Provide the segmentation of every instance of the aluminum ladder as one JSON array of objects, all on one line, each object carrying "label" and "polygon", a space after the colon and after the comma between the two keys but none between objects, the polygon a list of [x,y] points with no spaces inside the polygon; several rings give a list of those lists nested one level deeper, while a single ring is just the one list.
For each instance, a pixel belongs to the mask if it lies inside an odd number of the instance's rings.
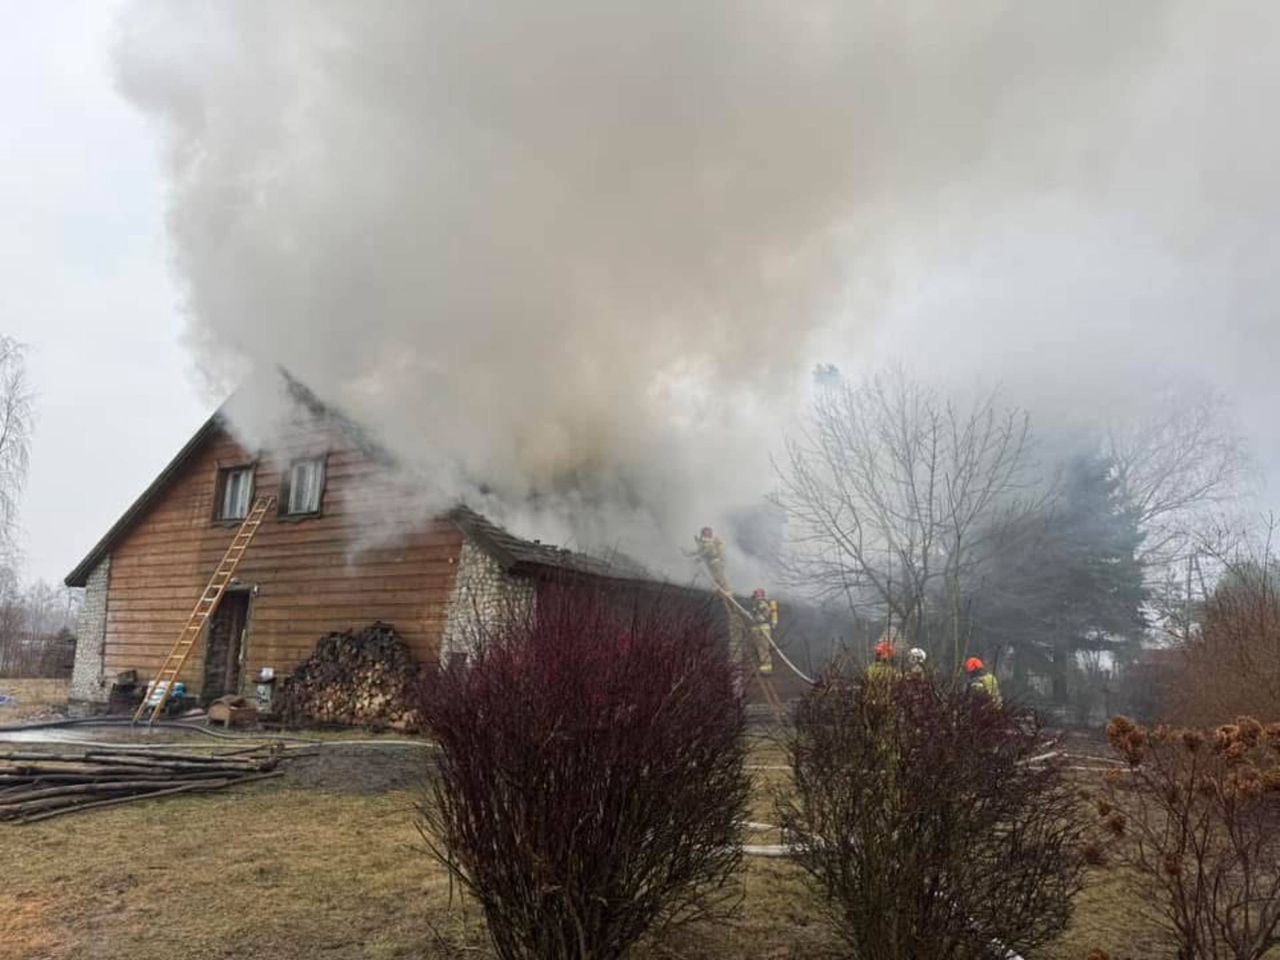
[{"label": "aluminum ladder", "polygon": [[[215,611],[244,555],[269,510],[276,500],[274,496],[257,497],[241,524],[198,601],[180,635],[168,654],[133,717],[134,725],[146,718],[149,725],[162,714],[180,673],[209,619]],[[159,698],[152,704],[153,694],[159,690]]]}]

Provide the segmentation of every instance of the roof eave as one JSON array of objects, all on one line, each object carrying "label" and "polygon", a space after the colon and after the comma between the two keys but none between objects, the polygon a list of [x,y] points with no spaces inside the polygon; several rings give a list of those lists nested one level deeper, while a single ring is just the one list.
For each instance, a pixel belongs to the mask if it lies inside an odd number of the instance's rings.
[{"label": "roof eave", "polygon": [[222,425],[221,410],[211,415],[164,468],[156,478],[108,530],[80,562],[63,580],[67,587],[84,587],[93,571],[107,554],[118,536],[124,532],[152,503],[173,477],[178,473],[195,450]]}]

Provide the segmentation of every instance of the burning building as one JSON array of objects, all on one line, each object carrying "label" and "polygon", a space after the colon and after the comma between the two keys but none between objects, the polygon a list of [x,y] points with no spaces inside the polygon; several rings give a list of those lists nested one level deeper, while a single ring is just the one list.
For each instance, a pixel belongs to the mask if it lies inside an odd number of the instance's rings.
[{"label": "burning building", "polygon": [[[205,423],[65,579],[66,585],[85,588],[72,688],[72,701],[87,708],[105,703],[113,677],[131,669],[143,680],[155,677],[255,502],[275,498],[178,677],[204,701],[243,691],[263,667],[284,676],[310,655],[321,635],[378,621],[393,623],[419,662],[432,662],[465,652],[475,618],[495,617],[536,595],[539,584],[557,576],[596,578],[652,589],[659,581],[627,557],[602,558],[517,537],[464,505],[429,513],[414,483],[365,430],[286,375],[286,392],[292,407],[288,428],[268,449],[251,450],[233,429],[225,406]],[[706,592],[667,587],[690,599],[705,602]]]}]

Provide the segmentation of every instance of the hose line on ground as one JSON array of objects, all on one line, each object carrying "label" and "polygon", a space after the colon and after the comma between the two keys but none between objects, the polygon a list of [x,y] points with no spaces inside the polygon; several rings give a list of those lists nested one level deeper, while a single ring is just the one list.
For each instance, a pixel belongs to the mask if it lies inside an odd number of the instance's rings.
[{"label": "hose line on ground", "polygon": [[[185,730],[216,738],[237,741],[274,741],[305,744],[313,746],[337,745],[342,746],[362,745],[379,746],[399,746],[432,748],[436,745],[430,741],[405,739],[391,740],[361,739],[323,739],[290,735],[276,735],[256,733],[241,733],[215,730],[199,724],[180,721],[156,721],[146,726],[154,728]],[[134,723],[130,717],[92,717],[88,718],[73,718],[0,726],[0,739],[7,733],[61,729],[75,727],[133,727]],[[173,744],[155,744],[156,749]]]}]

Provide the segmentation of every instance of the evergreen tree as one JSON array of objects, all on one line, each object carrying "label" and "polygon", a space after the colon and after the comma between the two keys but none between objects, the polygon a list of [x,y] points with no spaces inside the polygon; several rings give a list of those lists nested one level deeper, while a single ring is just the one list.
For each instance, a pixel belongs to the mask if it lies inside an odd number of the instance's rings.
[{"label": "evergreen tree", "polygon": [[1073,659],[1080,650],[1122,650],[1134,643],[1143,625],[1144,582],[1137,556],[1143,537],[1136,514],[1124,501],[1110,461],[1098,455],[1080,455],[1066,462],[1058,495],[1037,515],[1031,516],[993,547],[997,552],[988,589],[982,592],[974,613],[974,629],[987,648],[1013,649],[1017,676],[1022,679],[1031,671],[1052,675],[1054,702],[1061,704],[1067,700],[1067,680]]}]

